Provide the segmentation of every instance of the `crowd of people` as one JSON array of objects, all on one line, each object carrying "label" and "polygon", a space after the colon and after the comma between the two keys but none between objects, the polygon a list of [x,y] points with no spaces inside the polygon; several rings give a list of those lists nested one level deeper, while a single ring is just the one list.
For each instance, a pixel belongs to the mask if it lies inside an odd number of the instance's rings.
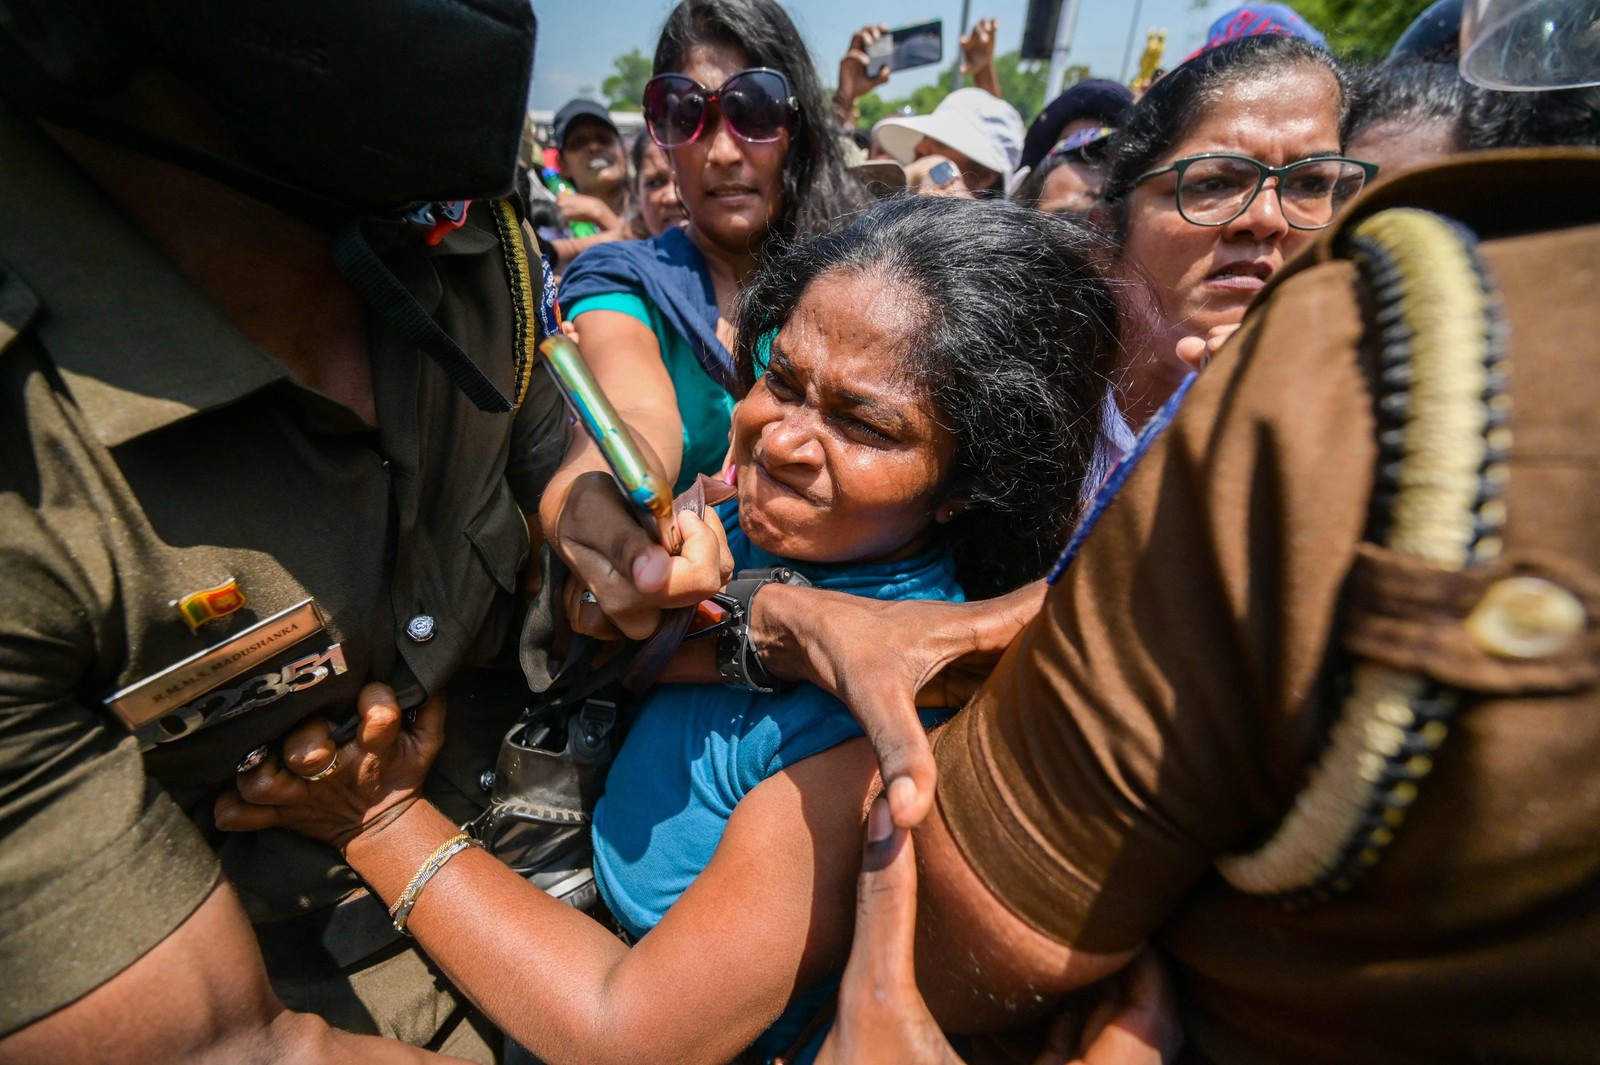
[{"label": "crowd of people", "polygon": [[[868,60],[888,27],[865,25],[846,46],[831,98],[792,19],[775,0],[681,0],[661,28],[634,138],[602,103],[575,98],[555,113],[546,154],[523,114],[537,24],[522,0],[386,4],[381,27],[344,9],[260,15],[251,45],[183,4],[54,12],[0,0],[0,816],[1,1061],[952,1062],[1590,1061],[1599,1056],[1600,556],[1592,539],[1600,217],[1600,24],[1591,3],[1439,0],[1378,64],[1352,65],[1285,4],[1247,4],[1218,18],[1200,49],[1146,84],[1080,80],[1026,122],[999,90],[994,19],[961,36],[963,86],[927,113],[858,124],[858,100],[893,76]],[[678,497],[676,537],[658,537],[541,366],[551,344],[572,343],[643,460]],[[522,796],[555,878],[504,861],[482,819],[537,757],[565,770],[599,766],[580,802]],[[420,35],[463,84],[387,61]],[[554,698],[575,671],[626,680],[571,708]],[[557,724],[523,743],[535,707]]]}]

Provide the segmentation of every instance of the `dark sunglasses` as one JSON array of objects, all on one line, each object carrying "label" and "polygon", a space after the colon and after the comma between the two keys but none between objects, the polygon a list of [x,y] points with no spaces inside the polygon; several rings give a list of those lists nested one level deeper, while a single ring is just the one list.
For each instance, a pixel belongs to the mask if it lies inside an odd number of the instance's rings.
[{"label": "dark sunglasses", "polygon": [[726,120],[731,131],[746,142],[769,143],[780,139],[797,107],[784,73],[765,67],[736,71],[716,90],[709,90],[684,74],[670,73],[655,76],[644,86],[643,111],[652,141],[665,150],[692,144],[704,133],[715,129],[718,112]]}]

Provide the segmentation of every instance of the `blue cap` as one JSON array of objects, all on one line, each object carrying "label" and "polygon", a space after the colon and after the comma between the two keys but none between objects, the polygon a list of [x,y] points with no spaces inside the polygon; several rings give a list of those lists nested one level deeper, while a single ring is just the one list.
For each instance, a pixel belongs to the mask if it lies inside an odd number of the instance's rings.
[{"label": "blue cap", "polygon": [[1052,150],[1050,154],[1055,155],[1070,153],[1107,138],[1117,131],[1112,127],[1104,126],[1079,129],[1059,142]]},{"label": "blue cap", "polygon": [[1126,86],[1103,79],[1085,79],[1069,87],[1039,113],[1027,132],[1018,166],[1030,167],[1037,165],[1059,140],[1062,129],[1076,118],[1094,118],[1104,125],[1117,126],[1133,102],[1133,94]]},{"label": "blue cap", "polygon": [[1213,22],[1208,31],[1205,44],[1195,54],[1234,40],[1257,35],[1274,34],[1301,38],[1321,48],[1327,48],[1326,38],[1289,6],[1281,3],[1252,3],[1242,5],[1226,13]]}]

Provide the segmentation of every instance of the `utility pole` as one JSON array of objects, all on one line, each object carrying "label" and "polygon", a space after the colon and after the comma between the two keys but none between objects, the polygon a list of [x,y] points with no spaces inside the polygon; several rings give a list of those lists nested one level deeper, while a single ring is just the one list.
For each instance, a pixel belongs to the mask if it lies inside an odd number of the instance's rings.
[{"label": "utility pole", "polygon": [[1120,80],[1124,85],[1129,84],[1129,67],[1136,37],[1143,0],[1135,0],[1125,51],[1124,61],[1121,69]]},{"label": "utility pole", "polygon": [[953,36],[955,59],[951,72],[951,92],[961,87],[961,72],[962,56],[960,44],[960,38],[967,31],[970,14],[971,0],[962,0],[961,15]]},{"label": "utility pole", "polygon": [[1047,83],[1046,102],[1054,99],[1063,89],[1067,66],[1067,60],[1075,27],[1080,0],[1065,0],[1057,25],[1057,31]]}]

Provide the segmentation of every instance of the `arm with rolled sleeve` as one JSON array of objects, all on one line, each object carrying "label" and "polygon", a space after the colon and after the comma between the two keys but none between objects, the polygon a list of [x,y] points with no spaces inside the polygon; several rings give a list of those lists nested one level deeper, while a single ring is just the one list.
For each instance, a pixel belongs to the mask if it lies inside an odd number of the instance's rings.
[{"label": "arm with rolled sleeve", "polygon": [[1374,458],[1369,394],[1360,362],[1330,352],[1359,350],[1360,317],[1347,301],[1317,298],[1324,285],[1349,285],[1348,267],[1337,263],[1283,284],[1270,312],[1251,320],[1192,390],[1177,418],[1148,452],[979,696],[939,739],[937,810],[919,836],[925,910],[917,957],[936,1016],[960,1028],[1005,1023],[994,1007],[1068,989],[1123,962],[1171,915],[1221,854],[1248,847],[1279,819],[1299,786],[1304,759],[1315,741],[1312,712],[1341,586],[1364,526]]}]

